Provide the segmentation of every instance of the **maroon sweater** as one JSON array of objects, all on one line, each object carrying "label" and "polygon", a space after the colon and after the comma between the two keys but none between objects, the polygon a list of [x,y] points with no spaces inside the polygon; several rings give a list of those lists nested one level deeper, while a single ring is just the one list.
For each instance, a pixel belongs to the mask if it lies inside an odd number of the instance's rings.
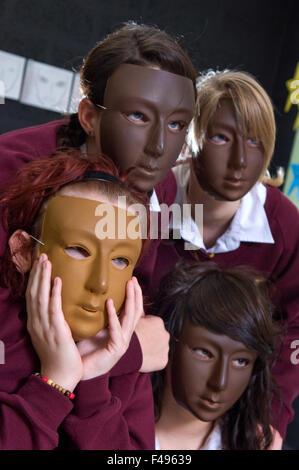
[{"label": "maroon sweater", "polygon": [[[128,351],[108,374],[86,381],[81,381],[75,391],[76,397],[73,402],[32,374],[40,369],[39,360],[34,351],[26,327],[26,315],[24,302],[12,302],[8,290],[0,288],[0,339],[5,345],[5,364],[0,364],[0,449],[52,449],[57,447],[71,449],[154,449],[154,418],[152,392],[149,376],[138,372],[142,362],[142,354],[137,336],[133,335]],[[20,167],[27,162],[48,156],[56,150],[56,132],[64,121],[57,121],[42,125],[15,131],[0,136],[0,155],[1,163],[0,186],[4,186]],[[176,192],[176,183],[173,175],[170,171],[162,183],[155,188],[160,202],[172,203]],[[0,247],[1,253],[6,248],[7,236],[0,224]],[[165,190],[168,186],[173,189],[169,193]]]},{"label": "maroon sweater", "polygon": [[140,345],[135,334],[132,339],[128,351],[119,363],[107,374],[79,383],[75,390],[76,397],[71,401],[32,373],[40,370],[39,360],[34,351],[26,327],[26,313],[22,308],[10,309],[9,315],[1,313],[2,320],[6,315],[7,330],[14,332],[7,337],[1,332],[1,338],[5,346],[5,364],[0,365],[0,450],[7,450],[47,450],[56,448],[69,449],[125,449],[154,449],[154,421],[152,393],[149,375],[129,371],[136,368],[136,360],[138,361],[137,370],[141,367]]},{"label": "maroon sweater", "polygon": [[192,251],[184,250],[184,240],[166,240],[154,242],[150,250],[139,269],[145,285],[149,286],[147,293],[150,299],[154,299],[161,279],[166,272],[170,270],[181,257],[197,263],[197,260],[214,262],[223,267],[229,267],[245,265],[260,271],[267,278],[274,282],[277,292],[275,302],[279,306],[286,321],[287,330],[284,337],[277,364],[273,367],[273,374],[281,390],[283,405],[276,400],[273,406],[273,424],[284,438],[287,425],[292,419],[294,414],[291,404],[299,393],[299,365],[292,364],[290,357],[294,349],[291,349],[291,345],[294,340],[299,340],[299,214],[297,208],[276,188],[268,186],[265,209],[275,244],[241,242],[240,247],[233,251],[216,254],[212,257],[202,249],[196,251],[196,256]]}]

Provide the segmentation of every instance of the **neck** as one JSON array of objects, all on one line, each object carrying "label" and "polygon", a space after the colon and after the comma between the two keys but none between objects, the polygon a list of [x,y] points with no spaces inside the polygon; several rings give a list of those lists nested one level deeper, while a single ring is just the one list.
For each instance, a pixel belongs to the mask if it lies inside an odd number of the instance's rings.
[{"label": "neck", "polygon": [[86,146],[87,154],[96,154],[98,149],[97,148],[96,141],[94,137],[87,136],[86,141]]},{"label": "neck", "polygon": [[203,204],[203,239],[206,247],[208,248],[214,245],[217,239],[226,231],[230,224],[240,205],[241,200],[233,201],[228,201],[218,200],[208,193],[203,190],[197,179],[193,166],[192,161],[190,161],[190,177],[187,192],[188,198],[191,205],[191,210],[192,216],[194,219],[195,209],[195,204]]},{"label": "neck", "polygon": [[186,409],[177,403],[173,396],[170,382],[169,365],[167,369],[165,388],[164,386],[161,410],[161,414],[160,418],[156,424],[156,434],[158,438],[160,446],[162,450],[169,450],[173,449],[178,450],[196,450],[203,446],[212,429],[213,429],[214,423],[201,421]]}]

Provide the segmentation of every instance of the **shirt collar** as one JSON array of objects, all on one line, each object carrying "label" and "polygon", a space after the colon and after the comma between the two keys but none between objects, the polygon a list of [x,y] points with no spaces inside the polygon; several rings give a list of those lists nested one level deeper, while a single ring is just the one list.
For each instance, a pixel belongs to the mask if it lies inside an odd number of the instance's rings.
[{"label": "shirt collar", "polygon": [[150,211],[161,212],[161,208],[159,202],[155,189],[153,189],[152,194],[150,198],[150,207],[149,205]]},{"label": "shirt collar", "polygon": [[219,424],[217,424],[211,433],[206,442],[202,450],[221,450],[222,448],[222,442],[221,429]]},{"label": "shirt collar", "polygon": [[[239,207],[228,229],[216,242],[212,248],[206,249],[200,232],[193,219],[187,220],[183,216],[181,224],[175,223],[171,219],[171,229],[179,230],[183,239],[190,243],[189,249],[203,249],[209,253],[219,253],[232,251],[238,248],[242,242],[268,243],[273,244],[275,243],[271,232],[267,216],[264,207],[267,194],[267,188],[261,183],[257,183],[242,199]],[[188,199],[186,190],[190,175],[190,166],[188,161],[172,169],[176,178],[178,188],[175,202],[181,205],[188,203]]]},{"label": "shirt collar", "polygon": [[[199,450],[221,450],[222,448],[222,440],[221,429],[219,424],[217,424],[214,429],[213,429],[204,446]],[[159,442],[157,435],[155,435],[155,450],[161,450]]]}]

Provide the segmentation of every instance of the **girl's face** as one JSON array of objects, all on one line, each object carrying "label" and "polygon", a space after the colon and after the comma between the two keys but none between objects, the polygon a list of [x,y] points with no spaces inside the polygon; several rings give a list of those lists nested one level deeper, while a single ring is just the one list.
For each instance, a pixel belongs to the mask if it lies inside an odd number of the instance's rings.
[{"label": "girl's face", "polygon": [[242,343],[236,341],[225,335],[216,334],[203,327],[195,326],[189,322],[185,322],[180,340],[176,343],[171,364],[171,378],[173,395],[178,404],[182,406],[199,419],[203,421],[214,421],[228,411],[241,396],[248,386],[252,373],[254,364],[257,356]]},{"label": "girl's face", "polygon": [[[142,245],[140,235],[138,219],[120,207],[83,197],[63,196],[59,195],[50,200],[45,211],[40,239],[44,244],[40,249],[40,253],[46,253],[52,264],[52,280],[56,277],[62,278],[62,307],[66,321],[70,327],[75,341],[94,336],[100,330],[107,325],[106,299],[112,298],[117,312],[125,299],[126,282],[131,279],[133,270],[140,254]],[[119,220],[122,225],[119,231]]]},{"label": "girl's face", "polygon": [[187,128],[193,116],[195,101],[193,85],[191,80],[182,76],[164,71],[142,66],[129,64],[121,64],[108,80],[105,92],[103,105],[108,109],[101,112],[100,125],[100,141],[101,151],[113,159],[122,172],[133,166],[135,168],[128,178],[140,192],[149,192],[162,179],[175,162],[183,145]]},{"label": "girl's face", "polygon": [[241,199],[254,185],[260,178],[264,163],[264,153],[261,142],[255,139],[250,135],[243,135],[242,130],[236,116],[232,100],[230,99],[222,99],[218,108],[211,119],[207,130],[207,134],[203,148],[198,157],[195,164],[197,178],[202,188],[214,197],[220,200],[235,201]]}]

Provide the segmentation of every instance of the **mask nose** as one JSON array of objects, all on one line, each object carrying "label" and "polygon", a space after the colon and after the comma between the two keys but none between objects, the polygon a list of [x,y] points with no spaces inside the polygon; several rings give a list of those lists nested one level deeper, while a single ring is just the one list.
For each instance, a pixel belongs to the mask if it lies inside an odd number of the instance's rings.
[{"label": "mask nose", "polygon": [[245,169],[247,166],[247,159],[246,150],[243,138],[237,138],[234,143],[232,147],[231,155],[230,160],[230,165],[233,169],[238,170]]},{"label": "mask nose", "polygon": [[223,358],[223,359],[219,360],[215,365],[212,373],[210,377],[209,376],[208,384],[211,389],[218,392],[225,390],[227,386],[228,378],[228,362],[227,360]]},{"label": "mask nose", "polygon": [[95,294],[102,294],[100,295],[106,294],[108,290],[109,280],[109,270],[108,265],[109,261],[103,258],[99,259],[97,258],[92,264],[89,271],[87,280],[86,287],[89,291]]},{"label": "mask nose", "polygon": [[161,123],[160,121],[152,130],[147,141],[145,149],[145,153],[154,157],[160,157],[164,154],[165,150],[166,144],[165,134],[162,121]]}]

